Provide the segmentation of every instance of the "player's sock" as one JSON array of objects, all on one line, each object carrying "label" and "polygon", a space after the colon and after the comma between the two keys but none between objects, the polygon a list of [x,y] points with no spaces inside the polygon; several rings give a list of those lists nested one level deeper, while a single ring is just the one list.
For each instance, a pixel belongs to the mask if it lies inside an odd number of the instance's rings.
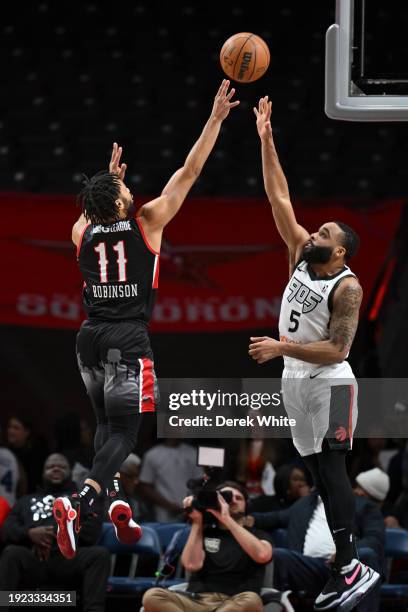
[{"label": "player's sock", "polygon": [[336,552],[335,567],[340,568],[349,565],[354,557],[355,559],[355,545],[354,545],[352,529],[349,527],[340,527],[342,528],[333,529],[332,535],[336,546]]},{"label": "player's sock", "polygon": [[94,502],[98,496],[98,492],[96,490],[92,485],[88,484],[84,484],[82,491],[78,495],[79,500],[81,503],[81,507],[86,510],[90,511]]},{"label": "player's sock", "polygon": [[120,475],[117,473],[112,479],[109,486],[106,490],[107,495],[110,500],[113,501],[116,499],[126,500],[126,495],[123,489],[121,482]]}]

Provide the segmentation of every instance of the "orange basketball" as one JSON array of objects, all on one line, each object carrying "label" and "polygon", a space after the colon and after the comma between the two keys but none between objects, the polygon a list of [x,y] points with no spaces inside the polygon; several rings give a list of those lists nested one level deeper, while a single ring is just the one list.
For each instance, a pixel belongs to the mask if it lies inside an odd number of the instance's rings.
[{"label": "orange basketball", "polygon": [[220,54],[220,61],[222,69],[230,79],[243,83],[253,82],[262,77],[269,65],[270,59],[270,53],[267,45],[263,39],[256,35],[251,33],[242,32],[232,36],[223,44]]}]

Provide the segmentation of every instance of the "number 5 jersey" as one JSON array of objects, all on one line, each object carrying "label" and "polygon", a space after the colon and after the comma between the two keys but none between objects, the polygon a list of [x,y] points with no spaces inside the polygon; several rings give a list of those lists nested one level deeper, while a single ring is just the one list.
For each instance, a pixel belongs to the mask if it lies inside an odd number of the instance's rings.
[{"label": "number 5 jersey", "polygon": [[[343,278],[356,275],[346,266],[335,275],[321,277],[317,277],[310,266],[304,261],[300,261],[296,266],[283,295],[281,306],[279,322],[279,333],[281,341],[299,343],[303,344],[329,339],[329,327],[333,302],[334,291]],[[285,367],[290,368],[309,369],[316,366],[297,359],[284,356]]]}]

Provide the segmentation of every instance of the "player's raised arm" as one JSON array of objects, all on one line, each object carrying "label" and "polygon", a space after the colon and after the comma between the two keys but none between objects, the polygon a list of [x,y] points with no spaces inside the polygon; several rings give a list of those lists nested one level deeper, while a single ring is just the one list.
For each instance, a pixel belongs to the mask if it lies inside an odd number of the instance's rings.
[{"label": "player's raised arm", "polygon": [[[120,161],[123,149],[115,142],[113,145],[111,157],[109,164],[109,172],[117,175],[119,179],[124,180],[125,174],[127,167],[126,163],[121,163]],[[72,228],[72,241],[77,247],[86,226],[88,225],[89,221],[83,213],[82,213]]]},{"label": "player's raised arm", "polygon": [[222,122],[229,115],[230,109],[238,105],[239,101],[231,101],[236,89],[228,91],[230,82],[224,79],[215,97],[213,107],[209,118],[200,136],[188,155],[182,167],[176,171],[164,188],[160,197],[144,205],[141,211],[141,220],[146,233],[161,233],[163,228],[177,213],[191,188],[200,174],[204,165],[216,142]]},{"label": "player's raised arm", "polygon": [[310,237],[309,233],[302,226],[297,223],[293,208],[291,203],[287,181],[280,164],[274,143],[271,125],[272,102],[268,101],[268,96],[260,99],[258,107],[253,109],[255,114],[258,133],[261,140],[262,162],[264,185],[271,206],[274,219],[278,230],[282,238],[288,246],[291,260],[298,258],[301,248]]}]

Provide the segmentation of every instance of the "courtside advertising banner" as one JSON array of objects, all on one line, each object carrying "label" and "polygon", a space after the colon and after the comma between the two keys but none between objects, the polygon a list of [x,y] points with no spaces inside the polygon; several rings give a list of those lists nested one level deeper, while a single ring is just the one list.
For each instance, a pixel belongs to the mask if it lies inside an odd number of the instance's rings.
[{"label": "courtside advertising banner", "polygon": [[[251,199],[210,199],[188,198],[178,216],[165,229],[159,264],[159,290],[151,326],[152,331],[177,332],[226,331],[277,326],[282,292],[288,280],[288,263],[287,250],[276,230],[267,198]],[[30,195],[12,193],[0,195],[2,215],[1,234],[1,257],[4,264],[0,304],[0,323],[55,328],[78,328],[85,317],[81,303],[82,281],[76,260],[76,252],[71,240],[71,228],[79,215],[74,196]],[[386,258],[398,226],[401,210],[401,201],[370,202],[370,208],[345,206],[339,201],[294,202],[299,222],[311,232],[316,231],[325,221],[340,219],[354,228],[360,234],[362,247],[352,266],[364,289],[364,306],[367,302]]]}]

